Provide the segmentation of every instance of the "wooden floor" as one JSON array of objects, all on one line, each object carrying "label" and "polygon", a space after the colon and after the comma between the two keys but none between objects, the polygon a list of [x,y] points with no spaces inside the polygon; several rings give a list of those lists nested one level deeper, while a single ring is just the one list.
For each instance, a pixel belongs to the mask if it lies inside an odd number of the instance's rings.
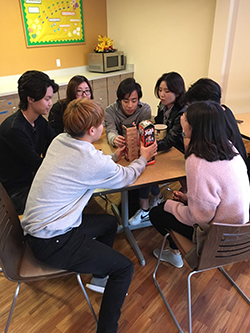
[{"label": "wooden floor", "polygon": [[[95,324],[84,297],[81,291],[75,276],[70,276],[65,278],[23,284],[19,294],[9,330],[10,333],[50,332],[57,333],[95,333]],[[115,241],[114,248],[130,258],[136,267],[128,295],[124,303],[119,323],[118,333],[149,333],[178,332],[153,282],[152,275],[156,262],[151,250],[161,245],[162,237],[153,227],[143,228],[132,232],[146,260],[146,266],[142,267],[138,262],[135,256],[123,234],[118,234]],[[250,309],[246,302],[242,299],[218,270],[212,270],[195,275],[192,279],[193,332],[206,333],[214,332],[241,333],[250,332]],[[169,264],[165,263],[160,266],[157,276],[160,284],[181,325],[186,333],[188,328],[186,294],[186,279],[189,269],[185,262],[183,268],[179,269],[175,268]],[[6,323],[16,284],[9,281],[0,272],[0,332],[3,332]],[[243,262],[226,268],[246,294],[250,297],[250,262]],[[97,214],[106,209],[110,213],[110,205],[105,208],[105,202],[100,198],[91,201],[88,209],[94,209]],[[89,296],[94,308],[98,314],[102,295],[88,291]],[[113,194],[108,197],[117,204],[120,200],[120,194]],[[91,276],[82,274],[82,278],[85,284],[90,280]],[[162,191],[166,199],[172,194],[163,187]],[[176,190],[181,185],[177,182],[169,186]]]}]

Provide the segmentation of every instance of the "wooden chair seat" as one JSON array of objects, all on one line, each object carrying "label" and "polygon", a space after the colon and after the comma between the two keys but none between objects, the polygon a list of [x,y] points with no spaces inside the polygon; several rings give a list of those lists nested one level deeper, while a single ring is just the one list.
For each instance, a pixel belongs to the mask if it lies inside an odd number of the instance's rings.
[{"label": "wooden chair seat", "polygon": [[84,294],[94,318],[97,328],[97,318],[94,311],[83,284],[79,273],[71,272],[64,270],[51,267],[48,266],[36,259],[28,244],[25,239],[17,213],[9,197],[1,183],[0,186],[0,260],[1,270],[7,279],[13,282],[17,282],[18,283],[16,288],[8,318],[5,329],[5,333],[7,333],[20,288],[22,282],[33,281],[44,279],[56,278],[71,274],[75,274],[79,284]]},{"label": "wooden chair seat", "polygon": [[48,278],[52,275],[53,276],[62,273],[62,275],[68,274],[72,274],[72,272],[68,272],[68,271],[56,268],[51,267],[43,263],[36,259],[28,244],[26,242],[24,253],[19,272],[20,277],[26,280],[27,281],[28,279],[41,278],[41,279]]}]

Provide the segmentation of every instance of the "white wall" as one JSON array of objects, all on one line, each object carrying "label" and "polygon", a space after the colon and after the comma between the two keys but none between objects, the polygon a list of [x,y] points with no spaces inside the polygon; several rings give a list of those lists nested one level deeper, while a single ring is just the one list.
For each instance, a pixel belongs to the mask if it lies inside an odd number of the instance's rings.
[{"label": "white wall", "polygon": [[108,36],[114,40],[114,46],[119,50],[124,51],[127,56],[128,63],[135,64],[135,78],[142,86],[144,95],[142,100],[150,104],[152,108],[152,112],[155,114],[158,101],[154,95],[154,86],[157,80],[163,73],[171,71],[179,72],[183,77],[187,87],[199,78],[208,75],[208,71],[213,31],[214,20],[216,4],[216,0],[125,0],[107,0],[107,10]]},{"label": "white wall", "polygon": [[215,79],[222,87],[222,101],[232,109],[235,114],[249,112],[250,102],[250,39],[249,35],[250,29],[250,0],[219,0],[217,2],[215,18],[214,33],[210,59],[209,76]]},{"label": "white wall", "polygon": [[250,112],[250,43],[250,39],[249,35],[250,31],[250,0],[239,0],[239,6],[237,16],[237,20],[232,53],[229,71],[228,80],[226,90],[225,103],[231,107],[235,114],[240,113]]}]

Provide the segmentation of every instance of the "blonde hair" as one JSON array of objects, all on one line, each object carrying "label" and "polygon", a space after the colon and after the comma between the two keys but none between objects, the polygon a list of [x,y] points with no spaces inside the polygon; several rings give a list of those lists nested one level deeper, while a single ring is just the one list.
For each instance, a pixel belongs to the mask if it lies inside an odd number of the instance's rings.
[{"label": "blonde hair", "polygon": [[63,118],[64,127],[67,133],[73,137],[78,138],[84,136],[87,130],[88,130],[92,127],[99,127],[104,119],[104,111],[100,104],[93,100],[81,99],[77,99],[70,102],[67,107],[64,113]]}]

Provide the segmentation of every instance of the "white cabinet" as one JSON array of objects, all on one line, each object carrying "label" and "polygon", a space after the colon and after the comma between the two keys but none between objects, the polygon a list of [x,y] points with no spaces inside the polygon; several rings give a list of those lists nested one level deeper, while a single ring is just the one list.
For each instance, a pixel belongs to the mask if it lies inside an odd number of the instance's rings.
[{"label": "white cabinet", "polygon": [[57,94],[57,98],[56,102],[58,99],[61,100],[63,99],[66,98],[66,94],[67,84],[64,85],[60,86],[59,85],[59,89]]},{"label": "white cabinet", "polygon": [[115,76],[109,77],[107,78],[108,88],[108,103],[109,105],[115,102],[117,98],[117,89],[121,81],[121,75],[117,75]]},{"label": "white cabinet", "polygon": [[18,108],[19,99],[17,94],[13,94],[9,95],[0,97],[0,124],[6,118],[16,111]]},{"label": "white cabinet", "polygon": [[101,79],[97,79],[92,81],[92,85],[94,100],[95,100],[101,104],[102,108],[104,108],[105,109],[108,104],[107,87],[106,77]]},{"label": "white cabinet", "polygon": [[133,79],[134,75],[133,74],[135,73],[128,73],[126,74],[122,74],[121,77],[121,81],[122,81],[127,78],[132,77]]}]

